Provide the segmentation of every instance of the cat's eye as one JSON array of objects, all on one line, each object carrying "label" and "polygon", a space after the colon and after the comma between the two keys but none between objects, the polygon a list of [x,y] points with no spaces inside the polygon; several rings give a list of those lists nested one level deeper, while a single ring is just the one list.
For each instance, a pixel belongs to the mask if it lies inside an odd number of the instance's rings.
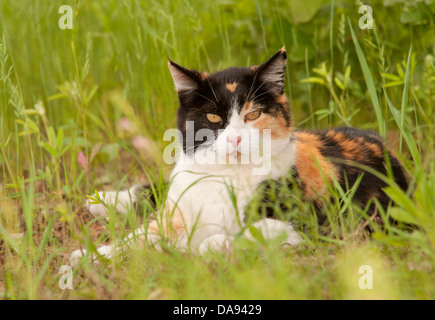
[{"label": "cat's eye", "polygon": [[218,123],[222,121],[222,118],[219,116],[215,114],[208,113],[207,116],[206,114],[208,120],[213,123]]},{"label": "cat's eye", "polygon": [[256,120],[261,115],[261,111],[260,110],[256,110],[258,111],[254,111],[249,113],[245,116],[245,121],[250,120],[248,121]]}]

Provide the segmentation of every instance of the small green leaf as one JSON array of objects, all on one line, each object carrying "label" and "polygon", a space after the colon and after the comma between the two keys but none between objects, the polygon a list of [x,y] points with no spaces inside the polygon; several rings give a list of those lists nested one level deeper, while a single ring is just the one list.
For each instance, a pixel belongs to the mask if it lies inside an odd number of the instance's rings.
[{"label": "small green leaf", "polygon": [[55,157],[57,156],[57,152],[56,151],[49,143],[45,142],[43,142],[43,146],[51,155]]},{"label": "small green leaf", "polygon": [[267,243],[261,232],[259,229],[252,226],[249,229],[250,232],[254,239],[258,241],[263,244]]},{"label": "small green leaf", "polygon": [[344,78],[344,84],[346,88],[349,82],[350,81],[351,67],[349,64],[346,68]]},{"label": "small green leaf", "polygon": [[400,222],[416,225],[420,225],[419,224],[418,220],[409,213],[406,211],[397,207],[393,207],[391,210],[391,214],[392,218]]},{"label": "small green leaf", "polygon": [[341,80],[337,77],[336,78],[335,76],[334,81],[339,88],[344,91],[345,90],[345,86]]},{"label": "small green leaf", "polygon": [[396,75],[388,73],[382,73],[382,76],[387,79],[395,81],[402,81],[403,83],[403,79]]},{"label": "small green leaf", "polygon": [[321,84],[326,86],[327,85],[325,81],[323,79],[316,77],[310,77],[308,78],[303,79],[299,82],[304,83],[316,83]]},{"label": "small green leaf", "polygon": [[60,94],[51,95],[48,99],[48,101],[56,100],[59,99],[68,97],[69,96],[63,93],[58,93]]},{"label": "small green leaf", "polygon": [[29,118],[28,119],[27,117],[26,122],[27,127],[31,129],[31,130],[35,132],[39,132],[39,128],[35,122]]},{"label": "small green leaf", "polygon": [[313,71],[318,74],[324,77],[327,77],[328,73],[326,66],[327,65],[323,62],[320,66],[320,68],[313,68]]},{"label": "small green leaf", "polygon": [[395,81],[391,82],[385,83],[386,84],[382,87],[386,88],[396,86],[403,85],[403,81]]}]

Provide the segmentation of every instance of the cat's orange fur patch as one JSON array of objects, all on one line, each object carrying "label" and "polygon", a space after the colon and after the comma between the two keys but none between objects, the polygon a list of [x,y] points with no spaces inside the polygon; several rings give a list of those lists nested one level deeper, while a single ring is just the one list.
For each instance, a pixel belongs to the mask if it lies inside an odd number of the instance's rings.
[{"label": "cat's orange fur patch", "polygon": [[201,79],[202,81],[206,80],[209,76],[210,75],[206,72],[201,72]]},{"label": "cat's orange fur patch", "polygon": [[311,147],[320,148],[322,144],[322,143],[319,138],[315,133],[309,132],[299,131],[301,132],[295,132],[295,137],[299,140],[306,144],[313,146]]},{"label": "cat's orange fur patch", "polygon": [[[347,138],[343,133],[339,132],[330,131],[327,133],[327,137],[332,139],[336,141],[343,149],[342,154],[349,159],[356,160],[363,160],[364,155],[360,152],[362,148],[367,148],[372,152],[375,157],[382,157],[382,151],[378,145],[368,142],[364,138],[351,139]],[[377,138],[376,135],[372,137]]]},{"label": "cat's orange fur patch", "polygon": [[350,159],[361,160],[362,154],[358,151],[361,149],[362,145],[356,141],[354,140],[346,139],[348,140],[340,141],[340,145],[343,149],[342,154],[346,157]]},{"label": "cat's orange fur patch", "polygon": [[251,104],[248,100],[247,103],[246,101],[242,110],[242,112],[249,112],[249,111],[251,108]]},{"label": "cat's orange fur patch", "polygon": [[373,153],[375,157],[382,157],[383,155],[382,150],[379,148],[380,147],[372,143],[366,143],[366,145]]},{"label": "cat's orange fur patch", "polygon": [[334,140],[342,149],[342,153],[346,158],[356,160],[361,160],[361,153],[360,155],[359,151],[361,148],[361,142],[356,141],[348,138],[340,132],[338,132],[330,131],[326,133],[327,137]]},{"label": "cat's orange fur patch", "polygon": [[227,83],[226,85],[226,89],[232,93],[234,93],[234,91],[235,91],[238,84],[237,82],[232,82],[234,83],[229,84],[231,83]]},{"label": "cat's orange fur patch", "polygon": [[285,120],[280,114],[277,118],[265,113],[262,113],[258,119],[258,120],[253,121],[252,126],[255,128],[259,129],[260,133],[267,129],[271,129],[271,139],[284,139],[290,136],[291,132],[291,127],[287,125]]},{"label": "cat's orange fur patch", "polygon": [[286,95],[284,94],[280,95],[276,100],[279,104],[286,106],[288,106],[288,99]]},{"label": "cat's orange fur patch", "polygon": [[163,213],[163,218],[159,219],[161,217],[155,217],[160,220],[160,223],[156,220],[152,221],[148,226],[148,233],[155,234],[163,235],[172,238],[174,238],[181,232],[185,229],[185,225],[183,217],[181,212],[178,207],[175,207],[172,203],[168,201],[165,206]]},{"label": "cat's orange fur patch", "polygon": [[306,197],[311,200],[318,202],[322,201],[317,198],[326,194],[328,190],[327,181],[324,179],[332,180],[332,177],[338,179],[337,171],[335,167],[322,156],[319,147],[322,143],[315,134],[304,132],[295,132],[296,144],[296,167],[299,175],[302,179],[305,187],[304,192]]}]

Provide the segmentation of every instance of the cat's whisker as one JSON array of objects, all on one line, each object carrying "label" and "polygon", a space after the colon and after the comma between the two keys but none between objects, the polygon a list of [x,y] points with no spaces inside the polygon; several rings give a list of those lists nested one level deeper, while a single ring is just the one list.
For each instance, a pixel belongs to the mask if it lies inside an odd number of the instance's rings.
[{"label": "cat's whisker", "polygon": [[266,82],[267,84],[267,81],[263,81],[265,82],[262,82],[260,86],[252,93],[252,97],[253,95],[255,98],[255,94]]},{"label": "cat's whisker", "polygon": [[281,71],[281,68],[274,68],[269,74],[264,81],[262,81],[261,85],[256,89],[252,95],[256,95],[254,94],[266,83],[270,80],[272,76],[276,76],[275,74],[275,70]]},{"label": "cat's whisker", "polygon": [[215,92],[211,83],[209,79],[207,79],[208,83],[210,87],[217,102],[218,104],[219,102],[219,101]]},{"label": "cat's whisker", "polygon": [[197,92],[194,92],[195,94],[200,96],[209,101],[215,106],[216,106],[216,103],[210,99],[201,94]]},{"label": "cat's whisker", "polygon": [[254,96],[255,97],[256,92],[267,82],[262,82],[260,86],[253,92],[251,96]]},{"label": "cat's whisker", "polygon": [[267,90],[269,91],[266,91],[258,95],[254,96],[252,100],[251,101],[257,102],[261,100],[257,100],[259,97],[269,93],[273,91],[271,90]]},{"label": "cat's whisker", "polygon": [[251,86],[248,92],[247,96],[247,100],[249,101],[251,96],[251,93],[255,83],[257,76],[257,74],[255,74],[254,78],[251,84]]},{"label": "cat's whisker", "polygon": [[[253,94],[252,92],[252,95],[256,95],[254,94],[268,81],[271,76],[272,75],[269,75],[254,92]],[[251,86],[251,88],[249,92],[248,97],[251,97],[251,94],[250,94],[252,90],[252,88],[256,80],[257,76],[257,74],[254,78],[254,80]]]}]

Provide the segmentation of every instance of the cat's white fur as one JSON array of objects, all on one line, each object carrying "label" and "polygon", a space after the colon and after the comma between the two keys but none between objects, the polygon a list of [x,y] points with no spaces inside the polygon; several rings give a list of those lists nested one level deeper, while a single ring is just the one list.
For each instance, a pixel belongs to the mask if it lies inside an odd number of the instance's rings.
[{"label": "cat's white fur", "polygon": [[[290,135],[279,140],[272,140],[271,153],[262,155],[271,161],[270,172],[261,175],[253,174],[254,164],[200,164],[196,162],[192,162],[184,152],[180,153],[178,161],[171,174],[168,195],[168,199],[177,206],[182,215],[185,226],[184,231],[179,234],[173,243],[177,249],[184,250],[188,248],[201,255],[209,249],[222,250],[230,247],[233,237],[242,230],[245,216],[244,209],[253,196],[260,183],[269,178],[278,178],[286,174],[295,163],[296,145]],[[285,243],[292,245],[298,244],[302,240],[290,223],[269,219],[263,219],[253,224],[262,234],[265,239],[270,239],[285,234]],[[128,191],[99,193],[99,197],[108,205],[115,205],[118,212],[126,214],[136,200],[135,186]],[[234,110],[230,123],[209,150],[219,152],[219,144],[226,143],[226,136],[235,132],[242,135],[243,130],[249,129],[249,125],[240,120],[240,116]],[[133,242],[134,235],[130,234],[126,241],[114,245],[101,247],[97,250],[102,256],[110,257],[119,249],[125,249],[125,245]],[[97,216],[103,216],[107,214],[107,208],[101,204],[93,204],[88,201],[87,205],[91,213]],[[80,249],[71,254],[71,264],[76,265],[81,257],[85,252]],[[155,245],[159,237],[154,234],[148,237],[148,243]],[[142,228],[135,232],[135,236],[143,236],[146,231]],[[245,238],[253,239],[248,228],[244,233]],[[228,148],[229,157],[238,153]]]}]

